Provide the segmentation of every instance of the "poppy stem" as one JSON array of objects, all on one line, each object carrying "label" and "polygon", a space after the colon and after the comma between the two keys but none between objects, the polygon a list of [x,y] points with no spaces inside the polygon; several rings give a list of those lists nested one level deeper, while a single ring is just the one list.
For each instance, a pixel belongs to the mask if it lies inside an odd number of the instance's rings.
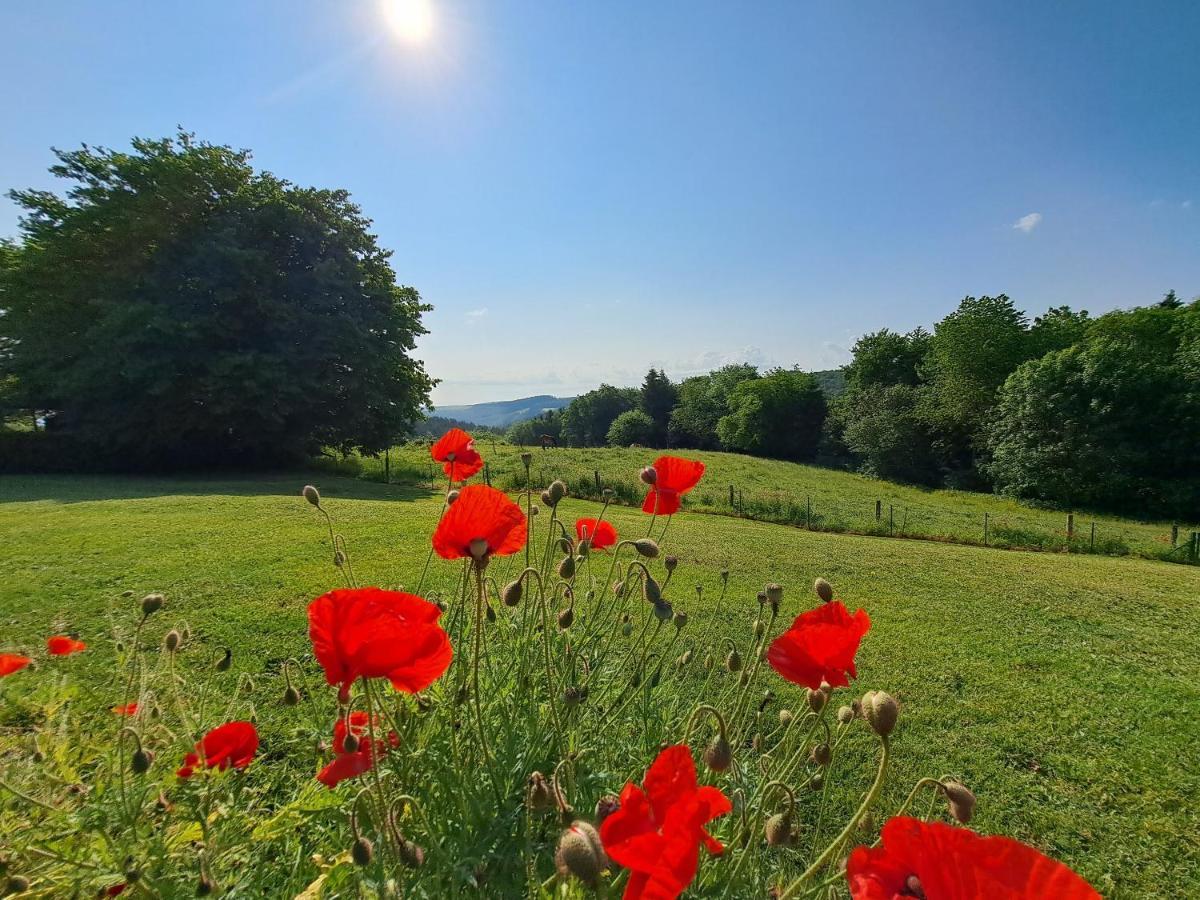
[{"label": "poppy stem", "polygon": [[479,675],[482,635],[484,624],[484,608],[486,604],[485,584],[482,570],[477,563],[475,567],[477,587],[476,613],[475,617],[471,666],[472,687],[471,692],[481,750],[489,773],[491,782],[499,803],[503,804],[503,799],[498,781],[494,760],[489,745],[483,716]]}]

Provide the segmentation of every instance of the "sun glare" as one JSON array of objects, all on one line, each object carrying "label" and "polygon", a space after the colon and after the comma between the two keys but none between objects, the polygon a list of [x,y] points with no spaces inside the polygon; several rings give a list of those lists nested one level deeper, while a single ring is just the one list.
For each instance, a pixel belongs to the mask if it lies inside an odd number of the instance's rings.
[{"label": "sun glare", "polygon": [[413,43],[425,42],[433,30],[433,10],[431,0],[383,0],[382,4],[384,16],[394,34],[403,40]]}]

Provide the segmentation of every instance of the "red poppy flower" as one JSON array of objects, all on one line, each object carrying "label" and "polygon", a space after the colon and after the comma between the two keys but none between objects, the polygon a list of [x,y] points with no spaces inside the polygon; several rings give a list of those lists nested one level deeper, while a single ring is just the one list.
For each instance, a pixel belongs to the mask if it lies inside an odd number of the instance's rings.
[{"label": "red poppy flower", "polygon": [[431,455],[434,460],[442,463],[444,472],[451,481],[465,481],[478,472],[484,465],[481,455],[474,449],[473,438],[466,432],[459,428],[451,428],[431,447]]},{"label": "red poppy flower", "polygon": [[118,715],[127,716],[135,716],[138,710],[138,702],[128,704],[115,706],[111,708],[112,712]]},{"label": "red poppy flower", "polygon": [[341,685],[339,695],[344,702],[348,698],[351,685],[358,678],[387,678],[397,690],[416,693],[426,688],[441,676],[449,666],[453,653],[447,633],[437,624],[441,613],[437,606],[411,594],[367,587],[334,590],[312,601],[308,607],[309,635],[318,661],[323,668],[329,685]]},{"label": "red poppy flower", "polygon": [[7,653],[0,653],[0,677],[9,675],[21,670],[30,664],[31,658],[19,654]]},{"label": "red poppy flower", "polygon": [[928,823],[908,817],[893,817],[882,828],[882,846],[877,848],[859,847],[852,852],[847,863],[847,879],[853,900],[892,900],[897,897],[922,896],[935,900],[1014,900],[1052,897],[1056,900],[1099,900],[1100,895],[1082,878],[1066,866],[1013,839],[995,836],[983,837],[970,830],[937,822]]},{"label": "red poppy flower", "polygon": [[192,776],[196,767],[200,766],[225,770],[231,766],[238,769],[247,767],[258,749],[259,739],[255,724],[243,721],[233,721],[210,730],[195,746],[195,752],[188,753],[176,773],[179,778],[186,779]]},{"label": "red poppy flower", "polygon": [[124,892],[127,887],[127,883],[122,882],[111,886],[105,891],[105,896],[112,897],[118,896]]},{"label": "red poppy flower", "polygon": [[495,555],[509,555],[522,549],[526,541],[526,520],[523,511],[501,491],[484,485],[471,485],[462,489],[457,499],[442,517],[433,536],[433,546],[440,557],[447,559],[470,557],[480,561]]},{"label": "red poppy flower", "polygon": [[848,677],[857,677],[854,658],[862,638],[870,628],[870,619],[862,608],[851,616],[841,601],[833,601],[799,615],[789,629],[773,641],[768,651],[768,663],[786,680],[817,690],[823,680],[836,687],[849,685]]},{"label": "red poppy flower", "polygon": [[60,635],[48,638],[47,643],[47,650],[51,655],[60,656],[64,656],[83,651],[87,648],[85,643],[67,636]]},{"label": "red poppy flower", "polygon": [[576,527],[577,538],[581,541],[588,540],[592,549],[605,549],[616,544],[618,537],[616,530],[609,522],[602,521],[597,524],[597,520],[592,518],[582,518],[577,520]]},{"label": "red poppy flower", "polygon": [[652,468],[655,474],[655,479],[647,494],[642,508],[644,512],[659,515],[669,515],[679,511],[681,504],[681,497],[695,487],[706,469],[703,462],[665,455],[658,458]]},{"label": "red poppy flower", "polygon": [[[376,757],[386,752],[388,748],[398,746],[399,739],[395,732],[390,732],[387,739],[376,737],[374,749],[370,742],[367,713],[357,710],[349,715],[350,724],[348,729],[345,718],[339,717],[335,723],[333,745],[335,758],[318,773],[317,780],[331,788],[346,779],[356,777],[370,770]],[[348,732],[360,740],[356,750],[350,752],[346,747],[345,743]],[[379,720],[376,716],[375,725],[378,733]]]},{"label": "red poppy flower", "polygon": [[722,854],[724,847],[704,830],[708,822],[731,811],[730,800],[714,786],[697,786],[696,772],[690,749],[685,744],[665,748],[647,771],[642,788],[628,782],[621,793],[619,808],[603,820],[600,832],[605,852],[612,861],[629,869],[630,878],[623,896],[628,900],[635,898],[676,898],[693,881],[697,870],[701,843],[713,854]]}]

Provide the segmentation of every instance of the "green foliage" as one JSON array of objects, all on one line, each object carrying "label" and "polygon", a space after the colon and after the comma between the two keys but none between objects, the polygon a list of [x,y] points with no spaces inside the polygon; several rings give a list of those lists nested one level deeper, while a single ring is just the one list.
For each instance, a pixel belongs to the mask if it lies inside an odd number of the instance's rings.
[{"label": "green foliage", "polygon": [[725,447],[752,454],[792,460],[810,460],[816,455],[827,407],[824,395],[814,377],[801,371],[780,369],[769,373],[764,377],[743,382],[735,387],[729,396],[729,413],[718,421],[717,434]]},{"label": "green foliage", "polygon": [[563,411],[561,437],[569,446],[602,446],[607,440],[608,431],[617,416],[639,406],[641,397],[638,388],[619,388],[603,383],[599,388],[576,397]]},{"label": "green foliage", "polygon": [[919,368],[930,347],[931,335],[920,327],[907,334],[899,334],[886,329],[860,337],[852,349],[853,357],[851,363],[844,367],[847,390],[851,391],[872,386],[903,385],[916,386],[920,381]]},{"label": "green foliage", "polygon": [[636,445],[643,446],[655,446],[658,429],[653,419],[644,411],[637,409],[621,413],[613,422],[608,432],[607,439],[608,444],[615,447]]},{"label": "green foliage", "polygon": [[636,441],[660,446],[667,441],[668,427],[672,411],[678,400],[678,388],[670,380],[664,372],[650,368],[641,387],[640,410],[648,417],[652,424],[651,434],[646,439]]},{"label": "green foliage", "polygon": [[521,446],[529,446],[540,445],[543,435],[549,435],[557,444],[561,439],[563,417],[562,410],[548,410],[534,418],[515,423],[506,431],[505,438],[510,444]]},{"label": "green foliage", "polygon": [[861,459],[864,473],[886,479],[911,483],[935,485],[941,477],[934,460],[929,428],[918,412],[920,390],[908,383],[874,384],[857,388],[844,396],[840,409],[846,423],[843,438],[848,448]]},{"label": "green foliage", "polygon": [[202,143],[183,133],[172,139],[133,141],[131,153],[92,148],[58,153],[51,173],[71,183],[64,197],[38,189],[11,193],[24,212],[21,244],[6,250],[1,274],[8,373],[15,376],[22,406],[50,412],[52,428],[73,432],[103,457],[133,466],[167,466],[294,459],[323,447],[377,451],[391,444],[418,418],[432,383],[411,352],[426,308],[414,288],[398,286],[384,250],[345,191],[301,188],[251,168],[248,152]]},{"label": "green foliage", "polygon": [[699,449],[718,449],[717,422],[729,412],[729,395],[740,383],[759,377],[757,368],[748,364],[735,364],[725,366],[707,374],[686,379],[680,384],[678,402],[671,415],[669,429],[671,445]]}]

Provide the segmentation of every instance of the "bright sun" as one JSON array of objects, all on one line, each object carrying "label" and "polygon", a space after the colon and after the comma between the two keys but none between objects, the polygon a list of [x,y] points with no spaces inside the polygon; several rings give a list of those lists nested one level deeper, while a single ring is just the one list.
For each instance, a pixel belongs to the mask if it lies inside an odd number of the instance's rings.
[{"label": "bright sun", "polygon": [[384,16],[393,32],[403,40],[414,43],[421,43],[429,37],[433,27],[433,10],[430,0],[383,0],[382,4]]}]

